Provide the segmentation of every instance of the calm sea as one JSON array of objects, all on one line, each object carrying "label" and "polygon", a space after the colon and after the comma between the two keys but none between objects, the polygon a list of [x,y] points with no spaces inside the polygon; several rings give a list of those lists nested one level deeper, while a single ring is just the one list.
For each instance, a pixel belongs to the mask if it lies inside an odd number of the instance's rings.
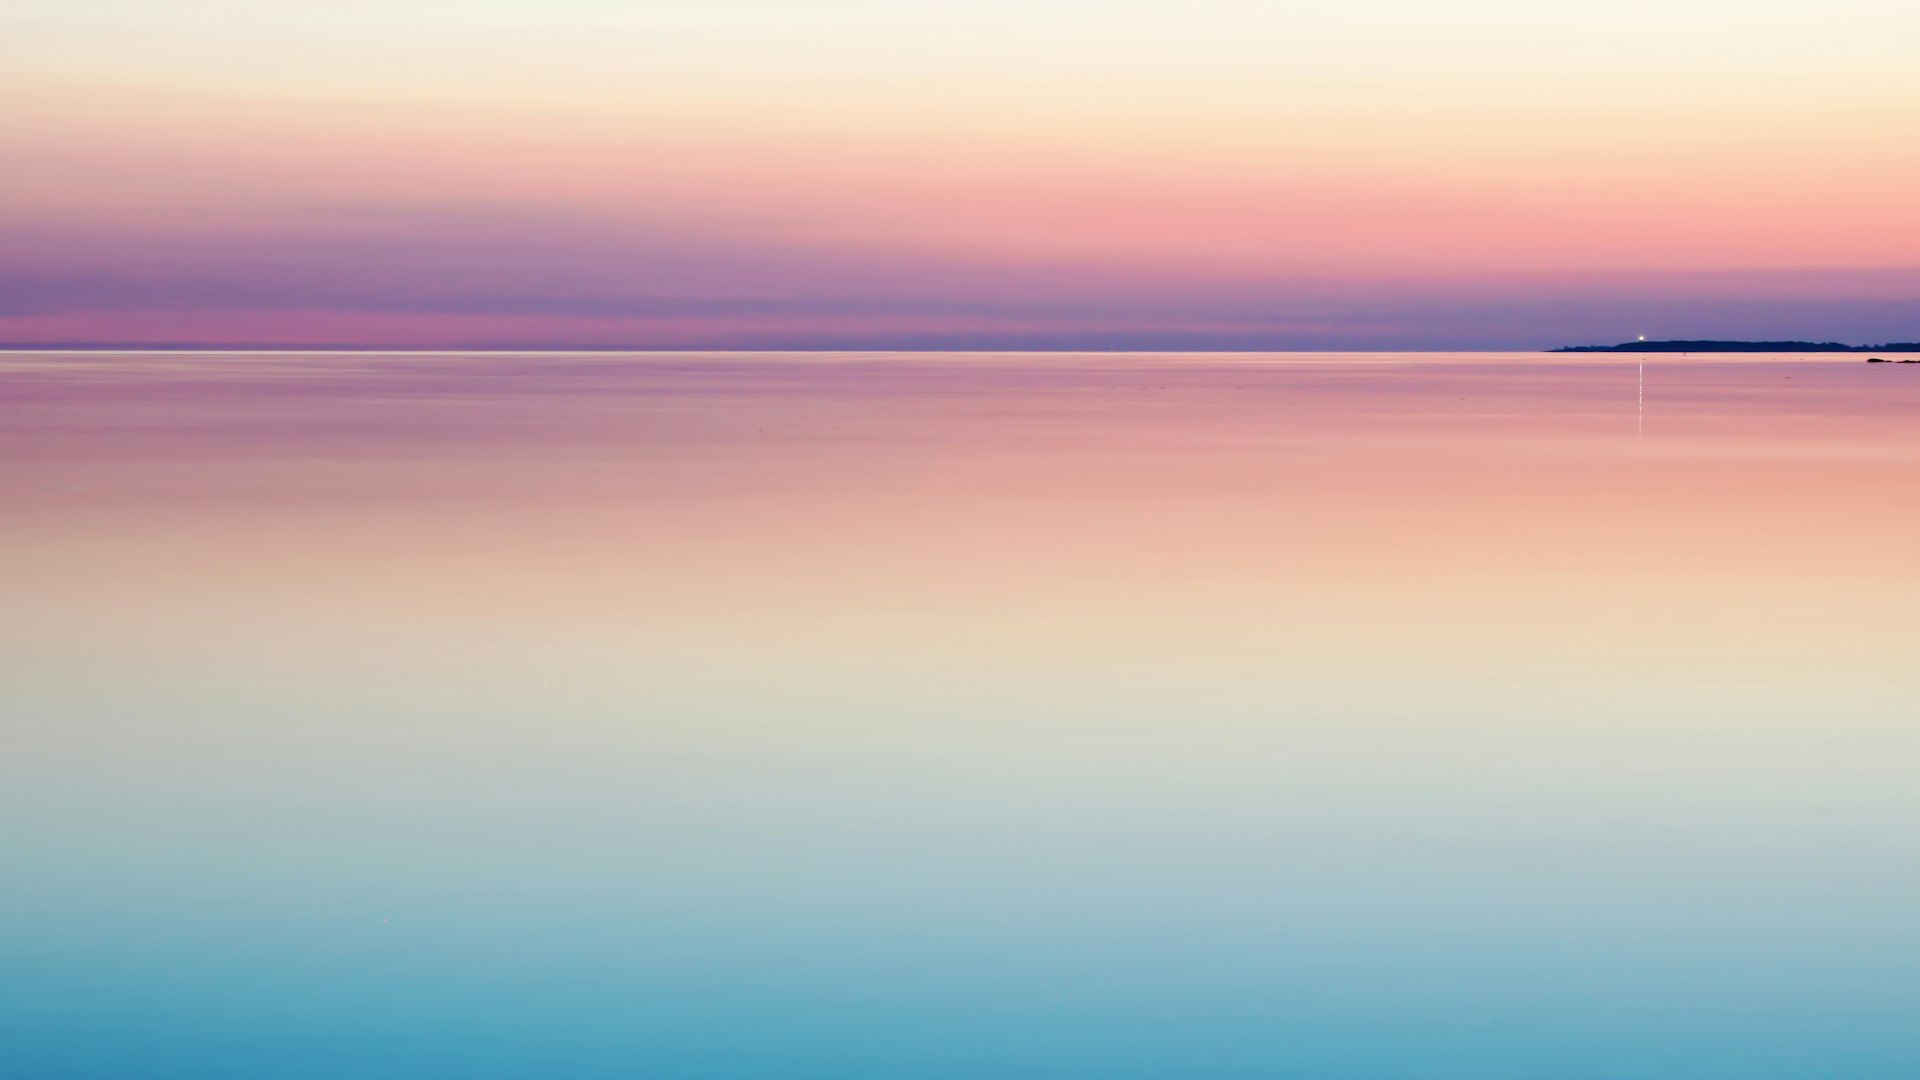
[{"label": "calm sea", "polygon": [[1217,1078],[1453,1080],[1911,1079],[1920,1063],[1920,369],[1840,357],[1637,358],[1516,355],[580,354],[14,354],[0,355],[0,1076],[34,1078]]}]

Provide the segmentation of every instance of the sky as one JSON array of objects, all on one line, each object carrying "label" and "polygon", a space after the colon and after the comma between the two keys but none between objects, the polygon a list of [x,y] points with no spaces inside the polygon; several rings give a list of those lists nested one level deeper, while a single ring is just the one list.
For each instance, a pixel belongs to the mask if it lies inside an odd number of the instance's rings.
[{"label": "sky", "polygon": [[1920,7],[1904,0],[1349,1],[1236,0],[712,1],[336,0],[328,4],[187,0],[0,0],[0,344],[728,348],[1527,348],[1648,336],[1920,340],[1920,87],[1912,61]]}]

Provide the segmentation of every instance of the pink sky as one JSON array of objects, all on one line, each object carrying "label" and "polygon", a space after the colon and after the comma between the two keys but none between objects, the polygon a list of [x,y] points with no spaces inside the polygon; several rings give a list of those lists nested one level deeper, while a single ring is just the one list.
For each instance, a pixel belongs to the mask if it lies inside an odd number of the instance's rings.
[{"label": "pink sky", "polygon": [[1919,99],[1897,43],[1920,36],[1920,14],[1880,0],[1736,5],[1727,0],[1627,1],[1600,13],[1468,0],[1440,14],[1406,0],[1366,0],[1336,14],[1288,4],[1085,5],[1073,0],[906,9],[860,0],[812,6],[733,0],[697,12],[641,3],[350,3],[268,16],[219,0],[165,6],[32,0],[0,17],[0,80],[8,162],[0,177],[0,342],[343,345],[1525,347],[1633,336],[1920,339]]}]

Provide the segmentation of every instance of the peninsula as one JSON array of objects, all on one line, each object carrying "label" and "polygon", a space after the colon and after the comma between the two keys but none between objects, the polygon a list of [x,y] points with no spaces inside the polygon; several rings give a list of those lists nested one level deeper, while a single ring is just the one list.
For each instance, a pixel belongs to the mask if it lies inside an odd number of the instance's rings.
[{"label": "peninsula", "polygon": [[1674,340],[1658,341],[1640,340],[1613,345],[1564,346],[1550,351],[1562,353],[1617,352],[1636,353],[1753,353],[1920,352],[1920,342],[1904,342],[1865,346],[1857,346],[1834,342],[1777,341]]}]

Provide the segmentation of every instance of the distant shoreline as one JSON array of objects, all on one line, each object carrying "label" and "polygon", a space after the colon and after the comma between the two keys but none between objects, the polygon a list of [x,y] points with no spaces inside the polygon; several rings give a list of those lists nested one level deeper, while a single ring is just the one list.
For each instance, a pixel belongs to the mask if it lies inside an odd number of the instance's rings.
[{"label": "distant shoreline", "polygon": [[1855,353],[1878,352],[1920,352],[1920,342],[1905,342],[1858,346],[1835,342],[1687,340],[1649,341],[1641,340],[1613,345],[1591,345],[1563,346],[1549,351],[1557,353],[1593,353],[1597,352],[1654,353],[1696,352],[1711,353]]},{"label": "distant shoreline", "polygon": [[1323,347],[1233,347],[1002,346],[824,345],[785,346],[731,345],[640,346],[600,344],[516,344],[398,345],[233,343],[205,344],[167,342],[147,343],[53,342],[0,343],[0,355],[46,353],[144,353],[370,355],[655,354],[873,354],[1174,355],[1348,354],[1357,355],[1479,354],[1708,353],[1920,354],[1920,341],[1857,346],[1834,342],[1773,341],[1674,340],[1629,342],[1612,345],[1569,345],[1550,349],[1410,347],[1337,348]]}]

